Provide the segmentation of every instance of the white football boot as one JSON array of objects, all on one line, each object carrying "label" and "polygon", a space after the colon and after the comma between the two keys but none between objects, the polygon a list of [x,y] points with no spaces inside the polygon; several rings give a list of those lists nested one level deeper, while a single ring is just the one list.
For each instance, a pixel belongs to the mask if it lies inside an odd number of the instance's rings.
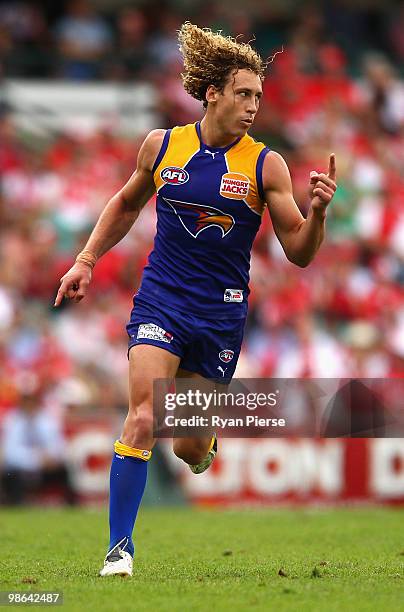
[{"label": "white football boot", "polygon": [[[99,574],[101,577],[118,575],[122,577],[132,576],[133,566],[133,559],[131,555],[123,549],[127,543],[127,538],[126,538],[120,542],[112,549],[106,555],[103,568],[100,570]],[[125,540],[126,542],[122,549],[121,545]]]}]

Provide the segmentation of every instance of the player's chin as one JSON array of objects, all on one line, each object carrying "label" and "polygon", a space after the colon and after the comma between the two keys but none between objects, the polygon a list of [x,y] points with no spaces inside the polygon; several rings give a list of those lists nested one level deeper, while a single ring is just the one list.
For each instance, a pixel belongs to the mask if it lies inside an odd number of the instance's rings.
[{"label": "player's chin", "polygon": [[253,122],[251,121],[244,120],[240,120],[240,133],[245,134],[252,126]]}]

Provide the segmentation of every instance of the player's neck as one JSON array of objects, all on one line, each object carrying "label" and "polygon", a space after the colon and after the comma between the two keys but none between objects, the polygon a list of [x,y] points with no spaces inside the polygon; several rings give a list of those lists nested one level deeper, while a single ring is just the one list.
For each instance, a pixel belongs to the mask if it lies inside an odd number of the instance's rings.
[{"label": "player's neck", "polygon": [[217,123],[211,120],[206,116],[201,120],[200,124],[201,134],[201,138],[204,144],[213,148],[222,148],[227,146],[233,143],[237,138],[233,135],[228,133],[221,130]]}]

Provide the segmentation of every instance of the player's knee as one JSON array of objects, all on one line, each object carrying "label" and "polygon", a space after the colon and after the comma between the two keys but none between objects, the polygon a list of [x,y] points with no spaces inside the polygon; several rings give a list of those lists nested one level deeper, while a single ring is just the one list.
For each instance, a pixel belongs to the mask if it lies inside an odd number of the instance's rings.
[{"label": "player's knee", "polygon": [[128,415],[125,422],[122,440],[124,443],[134,447],[141,445],[145,446],[146,444],[149,446],[153,438],[153,415],[151,407],[148,405],[138,407],[136,413],[132,412]]},{"label": "player's knee", "polygon": [[186,443],[181,439],[175,439],[173,442],[173,450],[176,456],[181,459],[185,462],[191,465],[196,465],[200,463],[205,458],[207,454],[207,450],[204,444],[192,443]]}]

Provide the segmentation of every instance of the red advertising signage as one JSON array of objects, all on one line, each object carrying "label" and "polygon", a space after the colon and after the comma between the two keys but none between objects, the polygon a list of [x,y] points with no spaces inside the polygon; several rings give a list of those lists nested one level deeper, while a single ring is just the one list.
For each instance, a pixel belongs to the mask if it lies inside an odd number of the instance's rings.
[{"label": "red advertising signage", "polygon": [[[208,505],[264,505],[288,503],[306,504],[317,503],[375,502],[380,503],[404,503],[404,438],[356,439],[311,439],[307,438],[245,439],[219,439],[219,452],[211,468],[202,475],[193,475],[184,463],[172,454],[170,440],[160,441],[164,457],[175,472],[189,500],[194,503]],[[76,424],[68,430],[68,461],[73,484],[83,501],[105,500],[108,495],[109,470],[115,426],[111,421],[94,420]]]},{"label": "red advertising signage", "polygon": [[181,469],[181,478],[187,494],[194,502],[204,504],[254,504],[371,502],[404,503],[404,439],[330,439],[285,438],[256,440],[228,439],[220,441],[220,450],[211,469],[198,478],[187,470]]}]

